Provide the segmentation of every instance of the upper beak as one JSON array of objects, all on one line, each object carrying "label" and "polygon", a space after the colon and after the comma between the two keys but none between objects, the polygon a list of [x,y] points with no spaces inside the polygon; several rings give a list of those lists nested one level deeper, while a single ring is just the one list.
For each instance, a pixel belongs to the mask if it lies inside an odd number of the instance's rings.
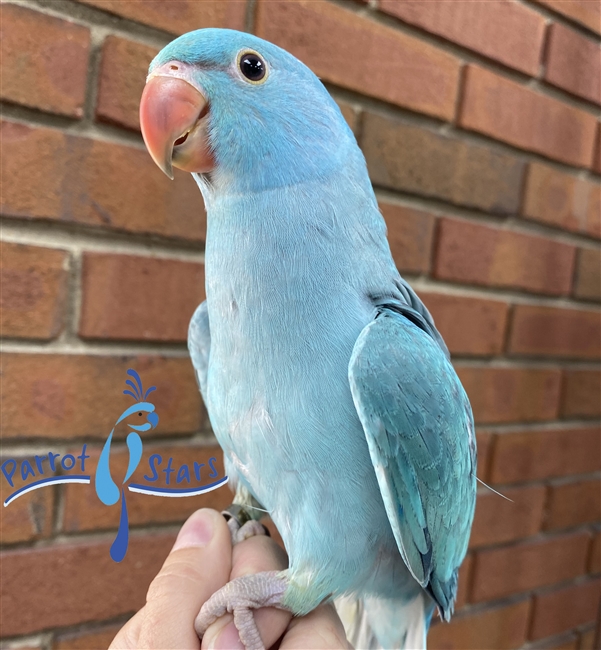
[{"label": "upper beak", "polygon": [[188,65],[178,62],[170,62],[155,70],[149,78],[143,92],[140,105],[140,120],[142,134],[147,148],[154,161],[169,178],[173,179],[173,165],[186,171],[204,173],[213,169],[215,162],[208,140],[207,128],[208,116],[208,103],[202,92],[187,77]]}]

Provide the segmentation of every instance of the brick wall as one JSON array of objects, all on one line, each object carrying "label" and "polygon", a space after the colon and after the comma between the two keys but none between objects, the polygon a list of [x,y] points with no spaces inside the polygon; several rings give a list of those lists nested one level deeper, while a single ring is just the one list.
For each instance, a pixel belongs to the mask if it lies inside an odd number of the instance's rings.
[{"label": "brick wall", "polygon": [[[122,406],[124,371],[133,366],[156,391],[160,425],[147,445],[176,459],[217,454],[184,347],[187,322],[203,295],[203,245],[205,218],[200,196],[190,177],[178,172],[172,184],[156,168],[142,146],[136,111],[149,60],[174,35],[207,25],[248,29],[285,47],[312,67],[337,99],[364,152],[386,221],[395,260],[434,314],[471,399],[478,428],[480,477],[513,500],[509,502],[481,488],[469,554],[462,570],[457,614],[450,625],[435,624],[430,635],[431,648],[556,648],[593,649],[600,594],[601,529],[600,450],[601,263],[600,6],[597,1],[520,0],[404,2],[400,0],[287,2],[243,0],[19,0],[2,4],[2,330],[5,341],[2,374],[2,440],[4,456],[23,457],[50,448],[63,453],[86,444],[95,457]],[[2,633],[5,645],[49,650],[105,647],[115,631],[144,601],[146,587],[167,553],[179,525],[197,506],[226,504],[228,491],[163,504],[133,493],[128,499],[132,529],[130,553],[119,566],[108,555],[118,516],[75,484],[31,492],[2,510]],[[127,463],[122,440],[113,463]]]}]

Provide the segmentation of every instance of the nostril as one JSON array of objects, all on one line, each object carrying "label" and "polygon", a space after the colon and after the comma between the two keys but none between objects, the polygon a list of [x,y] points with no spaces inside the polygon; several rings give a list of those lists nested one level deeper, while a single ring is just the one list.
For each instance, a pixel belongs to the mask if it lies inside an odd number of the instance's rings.
[{"label": "nostril", "polygon": [[179,68],[179,67],[175,65],[171,65],[170,68],[172,70],[178,70]]}]

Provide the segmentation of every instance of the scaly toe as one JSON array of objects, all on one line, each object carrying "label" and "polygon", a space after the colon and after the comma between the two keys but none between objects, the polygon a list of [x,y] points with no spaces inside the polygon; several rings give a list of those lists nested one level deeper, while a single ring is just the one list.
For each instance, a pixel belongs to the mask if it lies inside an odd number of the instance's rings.
[{"label": "scaly toe", "polygon": [[281,607],[282,598],[287,586],[287,582],[280,572],[272,571],[238,578],[230,582],[212,596],[203,606],[195,621],[195,630],[201,639],[210,625],[227,612],[233,613],[235,624],[242,642],[247,650],[265,650],[251,610],[258,609],[262,607]]}]

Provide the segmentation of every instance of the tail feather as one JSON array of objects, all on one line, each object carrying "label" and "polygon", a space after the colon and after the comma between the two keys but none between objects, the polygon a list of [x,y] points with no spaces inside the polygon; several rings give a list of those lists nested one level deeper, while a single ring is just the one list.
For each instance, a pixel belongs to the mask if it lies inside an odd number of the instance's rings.
[{"label": "tail feather", "polygon": [[336,600],[335,604],[346,631],[348,640],[356,650],[426,650],[426,637],[435,605],[424,591],[411,600],[389,599],[374,597],[367,597],[361,600],[345,597]]}]

